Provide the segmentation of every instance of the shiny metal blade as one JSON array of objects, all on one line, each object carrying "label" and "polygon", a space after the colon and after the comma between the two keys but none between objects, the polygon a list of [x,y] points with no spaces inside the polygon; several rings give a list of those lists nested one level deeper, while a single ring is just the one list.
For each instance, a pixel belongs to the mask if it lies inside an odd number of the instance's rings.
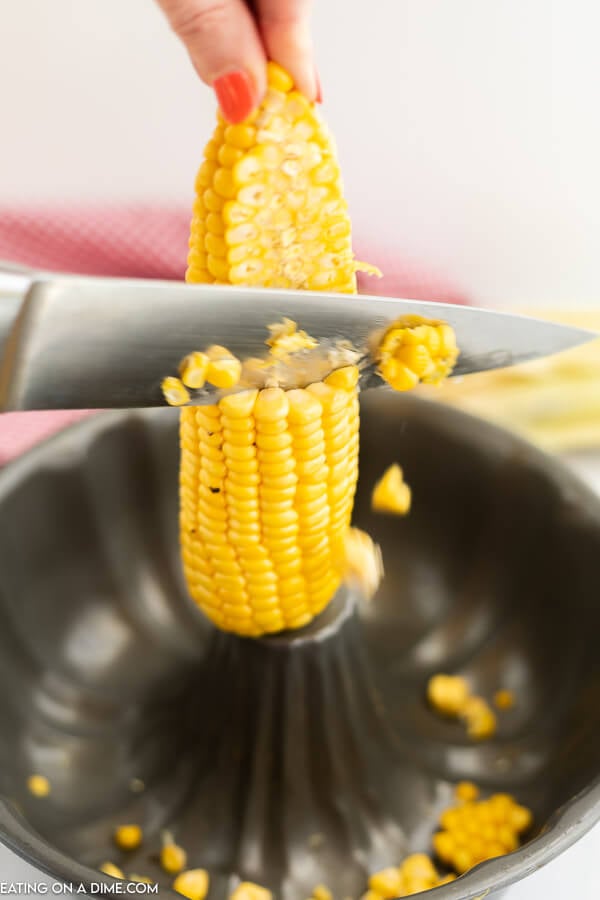
[{"label": "shiny metal blade", "polygon": [[[363,356],[368,356],[368,340],[372,334],[405,314],[446,321],[454,328],[461,353],[455,375],[506,366],[554,353],[590,339],[594,336],[581,330],[504,313],[459,306],[378,297],[246,288],[125,279],[38,276],[27,290],[24,301],[5,342],[0,379],[0,409],[44,409],[149,407],[165,405],[159,388],[163,376],[176,374],[178,362],[188,353],[214,343],[225,345],[238,357],[264,356],[268,325],[288,317],[320,341],[348,340]],[[366,387],[377,382],[371,371],[363,380]],[[211,402],[209,396],[197,402]]]}]

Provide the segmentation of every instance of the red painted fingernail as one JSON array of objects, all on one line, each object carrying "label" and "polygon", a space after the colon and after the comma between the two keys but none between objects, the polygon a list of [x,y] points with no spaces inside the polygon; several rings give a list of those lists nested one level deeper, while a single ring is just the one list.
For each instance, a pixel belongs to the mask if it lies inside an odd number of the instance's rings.
[{"label": "red painted fingernail", "polygon": [[322,91],[320,78],[318,72],[315,71],[316,87],[316,101],[318,104],[322,104]]},{"label": "red painted fingernail", "polygon": [[247,72],[241,70],[228,73],[215,80],[213,85],[221,111],[225,119],[233,124],[239,123],[248,117],[255,107],[255,89],[252,81]]}]

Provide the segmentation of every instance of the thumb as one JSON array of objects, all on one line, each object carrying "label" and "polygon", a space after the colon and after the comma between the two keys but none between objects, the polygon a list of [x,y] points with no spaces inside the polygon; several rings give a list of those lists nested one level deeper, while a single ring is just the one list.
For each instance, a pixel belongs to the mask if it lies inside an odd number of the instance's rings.
[{"label": "thumb", "polygon": [[214,88],[224,117],[232,123],[240,122],[247,117],[261,100],[266,86],[266,60],[264,50],[252,15],[244,0],[157,0],[172,28],[185,45],[198,74],[205,83]]}]

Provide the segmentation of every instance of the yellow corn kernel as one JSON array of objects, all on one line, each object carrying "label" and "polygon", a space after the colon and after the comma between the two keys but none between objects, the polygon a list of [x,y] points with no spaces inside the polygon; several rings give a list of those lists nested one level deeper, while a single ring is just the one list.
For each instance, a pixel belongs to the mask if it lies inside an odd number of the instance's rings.
[{"label": "yellow corn kernel", "polygon": [[455,788],[455,795],[457,799],[466,802],[470,802],[478,799],[480,792],[478,787],[473,782],[467,781],[460,781]]},{"label": "yellow corn kernel", "polygon": [[376,511],[398,515],[405,515],[409,512],[411,503],[411,491],[409,486],[404,482],[402,469],[399,465],[395,464],[388,468],[373,489],[371,500],[372,509]]},{"label": "yellow corn kernel", "polygon": [[175,377],[170,376],[163,379],[161,386],[164,398],[168,405],[175,406],[183,406],[190,401],[190,396],[189,392],[180,379]]},{"label": "yellow corn kernel", "polygon": [[99,871],[107,875],[120,879],[124,879],[125,876],[121,869],[111,862],[107,861],[102,864],[99,868]]},{"label": "yellow corn kernel", "polygon": [[181,872],[185,869],[187,862],[187,853],[183,848],[169,839],[164,843],[160,853],[160,863],[165,872],[175,875]]},{"label": "yellow corn kernel", "polygon": [[347,530],[344,536],[344,543],[342,575],[347,583],[356,585],[367,599],[371,599],[376,592],[383,576],[383,562],[379,546],[373,542],[369,535],[357,528],[352,528]]},{"label": "yellow corn kernel", "polygon": [[135,849],[141,845],[143,837],[143,833],[141,827],[135,824],[119,825],[115,830],[113,837],[118,847],[124,850],[131,850]]},{"label": "yellow corn kernel", "polygon": [[356,389],[359,378],[359,370],[357,366],[352,365],[343,367],[336,370],[330,374],[324,379],[325,383],[331,387],[350,391]]},{"label": "yellow corn kernel", "polygon": [[449,883],[453,882],[457,877],[454,873],[450,873],[438,879],[436,886],[442,886]]},{"label": "yellow corn kernel", "polygon": [[522,833],[532,826],[533,817],[531,811],[526,807],[519,805],[515,805],[511,810],[509,814],[509,823],[518,833]]},{"label": "yellow corn kernel", "polygon": [[433,845],[435,853],[442,862],[446,864],[450,864],[453,858],[456,847],[455,842],[450,832],[446,831],[441,831],[433,835]]},{"label": "yellow corn kernel", "polygon": [[182,872],[173,880],[172,889],[181,894],[190,900],[204,900],[208,892],[210,881],[208,872],[200,867]]},{"label": "yellow corn kernel", "polygon": [[180,375],[182,383],[188,388],[199,389],[203,387],[205,383],[210,361],[206,353],[198,352],[193,352],[184,358],[180,365]]},{"label": "yellow corn kernel", "polygon": [[400,896],[403,888],[403,879],[399,869],[394,867],[389,867],[372,874],[369,878],[369,889],[377,893],[381,897],[386,898],[394,898]]},{"label": "yellow corn kernel", "polygon": [[272,900],[272,893],[267,889],[257,884],[250,882],[242,882],[235,889],[230,896],[230,900]]},{"label": "yellow corn kernel", "polygon": [[468,683],[463,677],[437,674],[430,678],[427,687],[427,696],[430,704],[436,711],[448,716],[457,716],[464,707],[470,696]]},{"label": "yellow corn kernel", "polygon": [[229,389],[235,387],[239,381],[241,375],[242,367],[241,363],[227,348],[217,345],[213,345],[206,350],[206,355],[208,362],[205,377],[207,382],[218,388],[225,389]]},{"label": "yellow corn kernel", "polygon": [[504,711],[513,708],[515,701],[514,693],[512,691],[505,689],[501,689],[496,691],[493,698],[495,706],[500,710]]},{"label": "yellow corn kernel", "polygon": [[293,80],[289,74],[280,66],[276,62],[269,61],[267,64],[267,82],[270,88],[286,93],[292,89],[293,85]]},{"label": "yellow corn kernel", "polygon": [[315,886],[312,892],[312,900],[333,900],[333,896],[331,891],[324,885],[319,884]]},{"label": "yellow corn kernel", "polygon": [[463,874],[469,870],[474,864],[474,860],[472,855],[469,850],[461,847],[455,851],[453,864],[455,869],[459,874]]},{"label": "yellow corn kernel", "polygon": [[489,738],[495,733],[497,725],[496,717],[493,711],[483,698],[476,696],[472,696],[465,703],[459,713],[460,717],[465,721],[468,735],[476,740],[483,740]]},{"label": "yellow corn kernel", "polygon": [[132,882],[148,884],[154,884],[153,880],[147,876],[136,874],[130,874],[126,876],[128,881]]},{"label": "yellow corn kernel", "polygon": [[438,878],[438,874],[430,857],[423,853],[417,853],[409,856],[404,860],[400,868],[400,872],[405,879],[421,879],[424,881],[434,882]]},{"label": "yellow corn kernel", "polygon": [[31,774],[27,780],[27,787],[30,793],[39,798],[47,797],[51,791],[51,786],[49,781],[45,776],[38,774]]},{"label": "yellow corn kernel", "polygon": [[382,895],[375,891],[370,889],[361,895],[360,900],[383,900]]}]

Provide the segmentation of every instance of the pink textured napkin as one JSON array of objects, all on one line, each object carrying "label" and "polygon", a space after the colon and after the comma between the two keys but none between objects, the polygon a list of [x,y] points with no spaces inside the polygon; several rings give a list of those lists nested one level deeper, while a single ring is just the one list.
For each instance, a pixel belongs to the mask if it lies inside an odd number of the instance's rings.
[{"label": "pink textured napkin", "polygon": [[[0,209],[0,259],[46,270],[108,276],[181,279],[184,273],[190,215],[186,209],[140,205],[112,207]],[[382,279],[359,276],[360,290],[374,294],[409,297],[413,299],[460,303],[466,302],[465,297],[435,273],[410,264],[394,250],[372,246],[361,240],[359,227],[355,242],[357,257],[378,266],[385,273]],[[59,429],[92,413],[88,411],[47,411],[28,413],[8,413],[0,415],[0,466]]]}]

